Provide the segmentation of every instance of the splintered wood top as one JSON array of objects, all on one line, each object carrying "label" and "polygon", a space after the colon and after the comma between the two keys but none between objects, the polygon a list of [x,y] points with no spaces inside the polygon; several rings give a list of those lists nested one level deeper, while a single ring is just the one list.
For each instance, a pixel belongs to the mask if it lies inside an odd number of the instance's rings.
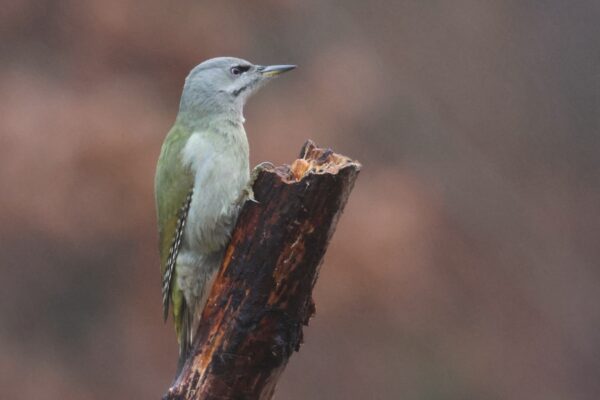
[{"label": "splintered wood top", "polygon": [[358,170],[362,169],[360,163],[346,156],[336,153],[330,149],[319,148],[313,141],[309,140],[303,145],[299,158],[293,161],[291,165],[286,165],[264,169],[267,171],[276,173],[285,183],[292,183],[299,182],[309,174],[338,174],[340,170],[350,167],[356,168]]}]

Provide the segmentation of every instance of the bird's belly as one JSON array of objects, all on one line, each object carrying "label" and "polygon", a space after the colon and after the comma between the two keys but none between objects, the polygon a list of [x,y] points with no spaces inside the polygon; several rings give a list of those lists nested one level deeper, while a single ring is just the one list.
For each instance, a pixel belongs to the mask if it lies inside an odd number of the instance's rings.
[{"label": "bird's belly", "polygon": [[231,232],[235,224],[241,203],[242,193],[249,181],[248,166],[236,165],[238,160],[233,162],[222,156],[209,165],[205,164],[204,168],[197,170],[196,175],[194,189],[183,238],[183,250],[204,254],[214,253],[223,250],[229,240]]}]

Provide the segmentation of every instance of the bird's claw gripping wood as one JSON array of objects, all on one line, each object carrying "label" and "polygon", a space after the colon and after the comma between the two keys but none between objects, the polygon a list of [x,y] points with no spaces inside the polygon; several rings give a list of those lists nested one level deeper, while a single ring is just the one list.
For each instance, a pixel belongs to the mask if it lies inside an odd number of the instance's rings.
[{"label": "bird's claw gripping wood", "polygon": [[254,167],[251,174],[251,180],[252,186],[260,173],[261,172],[267,170],[271,170],[275,169],[275,165],[270,162],[266,161],[262,162]]},{"label": "bird's claw gripping wood", "polygon": [[248,187],[243,190],[242,196],[249,201],[253,202],[258,204],[259,203],[256,199],[251,185],[248,186]]},{"label": "bird's claw gripping wood", "polygon": [[[270,162],[266,161],[259,164],[254,167],[251,173],[249,185],[243,190],[242,197],[254,203],[260,203],[256,199],[254,195],[253,186],[260,172],[267,170],[272,170],[276,167]],[[241,204],[242,202],[238,203]]]}]

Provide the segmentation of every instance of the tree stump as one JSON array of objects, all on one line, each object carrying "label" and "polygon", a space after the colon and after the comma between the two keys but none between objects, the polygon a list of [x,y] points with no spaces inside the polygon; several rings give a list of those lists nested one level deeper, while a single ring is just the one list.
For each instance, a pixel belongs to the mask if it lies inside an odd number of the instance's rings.
[{"label": "tree stump", "polygon": [[299,158],[289,166],[268,166],[261,169],[253,186],[256,202],[247,201],[243,206],[207,303],[189,356],[176,380],[163,399],[169,400],[182,399],[271,399],[279,377],[292,353],[299,350],[302,340],[302,330],[315,311],[312,292],[325,251],[361,167],[359,163],[332,151],[317,147],[309,140],[303,147]]}]

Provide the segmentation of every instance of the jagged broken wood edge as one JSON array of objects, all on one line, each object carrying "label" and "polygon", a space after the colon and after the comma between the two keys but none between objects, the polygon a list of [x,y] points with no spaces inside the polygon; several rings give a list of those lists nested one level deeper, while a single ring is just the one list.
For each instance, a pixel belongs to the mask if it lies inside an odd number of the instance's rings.
[{"label": "jagged broken wood edge", "polygon": [[298,351],[302,340],[302,328],[314,313],[312,292],[323,256],[361,167],[359,163],[328,149],[320,149],[310,140],[303,145],[299,158],[291,166],[267,167],[259,173],[254,185],[254,193],[258,203],[246,202],[242,209],[221,267],[213,285],[189,358],[164,399],[216,399],[223,398],[270,399],[278,379],[293,351]]}]

